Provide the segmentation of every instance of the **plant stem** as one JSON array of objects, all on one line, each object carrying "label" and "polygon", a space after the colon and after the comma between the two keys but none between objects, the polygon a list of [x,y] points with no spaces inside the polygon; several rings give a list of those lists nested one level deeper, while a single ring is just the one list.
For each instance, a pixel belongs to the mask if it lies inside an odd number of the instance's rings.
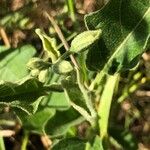
[{"label": "plant stem", "polygon": [[107,137],[107,133],[108,123],[110,111],[112,99],[116,83],[117,83],[118,78],[118,74],[116,74],[112,76],[108,76],[108,78],[106,84],[104,88],[104,90],[102,94],[100,104],[98,108],[98,115],[100,119],[99,118],[99,123],[100,135],[101,139],[104,139],[102,138]]},{"label": "plant stem", "polygon": [[21,148],[21,150],[27,150],[27,146],[29,137],[29,133],[26,131],[25,130],[22,143]]},{"label": "plant stem", "polygon": [[91,115],[90,117],[90,114],[83,108],[75,104],[70,98],[68,94],[67,90],[64,90],[64,92],[66,96],[67,99],[73,108],[81,114],[92,126],[93,124],[93,120]]},{"label": "plant stem", "polygon": [[66,0],[68,8],[69,13],[70,15],[70,17],[74,23],[76,20],[74,6],[74,0]]},{"label": "plant stem", "polygon": [[99,85],[105,76],[106,75],[104,71],[103,70],[97,74],[95,78],[92,82],[90,86],[89,87],[90,92],[91,91],[98,85]]},{"label": "plant stem", "polygon": [[0,136],[0,150],[5,150],[5,148],[4,141],[2,136]]},{"label": "plant stem", "polygon": [[93,125],[93,121],[94,121],[92,117],[90,116],[86,110],[72,102],[71,100],[70,102],[71,106],[81,114],[91,125]]},{"label": "plant stem", "polygon": [[93,104],[88,92],[90,92],[86,90],[88,89],[85,89],[84,85],[83,87],[83,83],[81,79],[82,75],[80,75],[80,73],[78,69],[76,68],[75,68],[77,75],[77,81],[80,89],[82,93],[86,103],[86,105],[90,112],[92,117],[96,118],[97,115],[95,110],[93,106]]},{"label": "plant stem", "polygon": [[111,144],[114,145],[115,148],[118,149],[123,149],[122,145],[118,143],[119,142],[112,137],[109,137],[110,141]]},{"label": "plant stem", "polygon": [[[66,40],[67,42],[71,41],[76,35],[77,37],[77,32],[72,33],[68,38],[67,36]],[[58,48],[58,51],[63,45],[64,44],[60,43],[57,48]]]}]

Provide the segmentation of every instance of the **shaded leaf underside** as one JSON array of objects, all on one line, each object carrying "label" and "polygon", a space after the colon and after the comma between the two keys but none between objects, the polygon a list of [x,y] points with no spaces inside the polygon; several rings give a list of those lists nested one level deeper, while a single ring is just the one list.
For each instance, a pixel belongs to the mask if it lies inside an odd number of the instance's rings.
[{"label": "shaded leaf underside", "polygon": [[16,83],[8,82],[3,82],[3,80],[0,84],[0,93],[1,93],[0,97],[0,101],[10,102],[14,100],[18,100],[25,101],[23,100],[27,101],[27,100],[31,102],[32,100],[32,102],[40,96],[44,95],[43,86],[44,85],[35,78],[29,78],[24,80],[23,80],[20,82]]}]

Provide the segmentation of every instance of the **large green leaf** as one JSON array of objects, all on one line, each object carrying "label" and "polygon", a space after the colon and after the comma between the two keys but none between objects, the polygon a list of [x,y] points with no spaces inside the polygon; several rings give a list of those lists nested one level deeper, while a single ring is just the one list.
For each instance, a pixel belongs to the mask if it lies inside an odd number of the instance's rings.
[{"label": "large green leaf", "polygon": [[26,78],[20,81],[15,83],[3,81],[0,82],[0,104],[3,105],[8,105],[10,106],[19,108],[29,113],[33,111],[32,109],[37,109],[37,105],[38,105],[40,101],[39,97],[46,95],[47,95],[47,92],[54,91],[60,91],[62,90],[61,87],[54,84],[53,84],[49,86],[45,86],[35,78]]},{"label": "large green leaf", "polygon": [[15,100],[25,101],[29,101],[32,102],[39,97],[46,94],[44,91],[43,84],[40,82],[35,78],[29,78],[22,80],[19,82],[14,83],[10,82],[5,82],[1,81],[0,86],[0,93],[1,93],[0,97],[0,101],[3,102],[11,102]]},{"label": "large green leaf", "polygon": [[54,116],[55,112],[55,110],[51,108],[46,107],[41,109],[40,109],[34,114],[28,116],[26,115],[20,117],[23,125],[23,128],[28,131],[31,131],[36,133],[43,134],[45,133],[45,127],[49,119]]},{"label": "large green leaf", "polygon": [[79,124],[83,122],[84,121],[86,120],[78,114],[80,113],[76,113],[78,112],[76,111],[71,107],[71,108],[65,111],[57,111],[54,117],[49,120],[47,125],[46,128],[46,132],[47,134],[52,136],[53,137],[57,137],[65,135],[70,128]]},{"label": "large green leaf", "polygon": [[102,29],[102,37],[99,41],[97,47],[91,49],[87,57],[87,64],[90,69],[95,69],[99,70],[103,68],[107,72],[112,73],[133,68],[138,62],[141,55],[149,45],[150,31],[150,4],[149,0],[110,0],[110,2],[102,9],[85,16],[86,24],[89,30]]},{"label": "large green leaf", "polygon": [[26,45],[16,49],[9,49],[3,46],[0,46],[0,80],[11,81],[15,81],[22,78],[28,74],[28,69],[27,71],[26,65],[29,60],[36,52],[35,48],[33,46],[29,45]]}]

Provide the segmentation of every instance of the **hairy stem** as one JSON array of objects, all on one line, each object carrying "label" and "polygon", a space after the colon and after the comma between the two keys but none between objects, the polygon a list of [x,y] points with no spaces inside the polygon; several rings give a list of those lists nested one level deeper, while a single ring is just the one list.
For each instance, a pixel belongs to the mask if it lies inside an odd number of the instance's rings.
[{"label": "hairy stem", "polygon": [[93,123],[93,119],[86,110],[72,102],[71,100],[70,102],[71,106],[83,116],[92,126]]},{"label": "hairy stem", "polygon": [[90,96],[89,95],[89,91],[86,89],[85,88],[83,84],[82,79],[81,80],[82,75],[80,75],[80,73],[78,69],[76,67],[75,70],[76,68],[77,77],[77,81],[80,89],[82,93],[86,103],[86,105],[89,110],[91,114],[91,116],[95,118],[97,115],[96,116],[96,111],[95,110]]},{"label": "hairy stem", "polygon": [[106,75],[104,71],[102,70],[101,72],[97,73],[96,77],[95,78],[89,87],[89,91],[90,89],[92,91],[96,86],[100,85],[101,82],[105,76]]}]

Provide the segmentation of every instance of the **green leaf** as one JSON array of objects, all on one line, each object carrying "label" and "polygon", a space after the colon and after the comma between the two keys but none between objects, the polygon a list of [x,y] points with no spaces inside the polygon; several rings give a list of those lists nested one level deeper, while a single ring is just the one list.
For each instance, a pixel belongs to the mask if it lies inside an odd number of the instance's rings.
[{"label": "green leaf", "polygon": [[35,78],[25,78],[25,79],[20,81],[20,82],[13,83],[11,82],[7,82],[1,81],[0,84],[0,91],[1,95],[0,96],[0,101],[9,102],[16,100],[25,101],[27,100],[31,102],[32,100],[32,102],[37,99],[37,98],[46,94],[44,90],[43,84],[40,82]]},{"label": "green leaf", "polygon": [[18,82],[14,83],[10,82],[5,82],[1,81],[0,86],[0,94],[1,92],[0,99],[0,105],[5,106],[11,106],[14,110],[18,111],[18,108],[20,111],[20,109],[28,114],[33,113],[37,110],[38,104],[40,103],[41,99],[37,99],[41,96],[46,95],[45,91],[44,91],[42,83],[37,80],[38,79],[32,78],[28,78]]},{"label": "green leaf", "polygon": [[75,37],[71,43],[71,46],[70,51],[76,53],[84,51],[90,49],[100,37],[101,35],[101,30],[99,29],[100,30],[87,31],[83,32]]},{"label": "green leaf", "polygon": [[70,73],[73,69],[73,68],[70,62],[65,60],[61,60],[63,61],[59,61],[55,63],[52,67],[53,71],[58,74],[66,74]]},{"label": "green leaf", "polygon": [[76,104],[86,109],[87,111],[87,109],[83,95],[83,94],[80,89],[77,83],[74,81],[73,76],[69,76],[69,77],[61,81],[61,83],[65,93],[67,99],[72,101]]},{"label": "green leaf", "polygon": [[[46,96],[43,98],[42,99],[41,105],[44,107],[49,107],[54,108],[60,110],[65,110],[69,108],[70,107],[70,103],[69,102],[66,98],[64,92],[53,92],[55,91],[51,92]],[[51,85],[58,84],[58,85],[62,83],[60,81],[62,80],[60,76],[60,75],[57,74],[52,72],[51,70],[50,73],[47,78],[46,85]],[[62,86],[61,87],[62,89]]]},{"label": "green leaf", "polygon": [[77,113],[71,106],[71,108],[65,111],[57,111],[54,117],[49,120],[47,125],[46,128],[46,133],[51,136],[53,137],[57,137],[65,135],[71,127],[75,126],[83,122],[84,121],[86,120],[78,114],[80,113]]},{"label": "green leaf", "polygon": [[99,121],[100,135],[101,139],[103,139],[108,136],[107,129],[108,129],[108,125],[110,110],[113,96],[115,87],[116,87],[116,84],[118,80],[118,74],[112,76],[108,76],[108,78],[103,91],[101,97],[100,106],[99,104],[98,111]]},{"label": "green leaf", "polygon": [[44,97],[42,101],[42,106],[46,106],[60,110],[65,110],[70,108],[70,104],[66,98],[64,92],[60,93],[56,92],[51,92],[48,96]]},{"label": "green leaf", "polygon": [[91,142],[93,143],[87,142],[86,145],[86,149],[84,150],[104,150],[102,143],[102,141],[98,135],[96,135],[94,141]]},{"label": "green leaf", "polygon": [[29,60],[36,52],[35,48],[33,46],[29,45],[26,45],[16,49],[9,49],[5,47],[0,46],[0,80],[11,81],[15,81],[20,79],[24,77],[28,74],[28,69],[27,71],[26,65]]},{"label": "green leaf", "polygon": [[23,127],[25,130],[40,134],[44,134],[45,132],[45,127],[49,119],[53,117],[55,113],[55,110],[51,108],[46,107],[41,109],[40,109],[34,114],[27,116],[28,115],[21,116],[21,120],[23,125]]},{"label": "green leaf", "polygon": [[85,150],[86,143],[85,142],[85,141],[75,138],[68,138],[70,139],[65,139],[58,142],[52,149],[53,150],[61,150],[59,149],[64,150],[78,150],[76,149],[81,150]]},{"label": "green leaf", "polygon": [[[66,98],[64,92],[57,92],[51,91],[53,92],[49,92],[49,94],[43,98],[42,97],[42,101],[41,105],[44,107],[48,107],[46,106],[53,108],[61,110],[65,110],[69,108],[70,106],[70,104]],[[58,91],[59,89],[59,84],[60,86],[60,90],[62,89],[63,91],[62,86],[60,81],[62,80],[60,76],[60,75],[57,74],[52,72],[51,70],[50,73],[47,78],[46,85],[58,85]]]},{"label": "green leaf", "polygon": [[150,32],[150,5],[149,0],[133,0],[135,1],[127,0],[110,0],[110,2],[102,9],[85,16],[86,24],[89,30],[102,29],[102,38],[99,40],[97,48],[92,48],[89,55],[87,58],[87,65],[91,63],[90,61],[93,60],[92,64],[89,68],[100,70],[100,69],[104,68],[105,72],[113,73],[121,71],[130,69],[137,65],[140,56],[146,49],[149,44]]},{"label": "green leaf", "polygon": [[43,47],[46,52],[47,52],[49,57],[51,58],[53,64],[59,57],[60,55],[60,53],[57,49],[56,44],[56,42],[54,38],[51,38],[44,33],[44,32],[39,29],[36,29],[35,31],[42,41]]},{"label": "green leaf", "polygon": [[92,150],[104,150],[103,146],[102,145],[102,141],[99,136],[96,136],[92,147]]},{"label": "green leaf", "polygon": [[41,98],[37,98],[34,102],[24,101],[20,101],[18,100],[14,101],[7,103],[9,102],[5,103],[7,102],[0,102],[0,106],[1,105],[3,106],[1,107],[8,106],[15,112],[18,117],[26,115],[30,115],[35,113],[38,109],[38,107],[42,99]]},{"label": "green leaf", "polygon": [[36,111],[39,103],[41,100],[39,97],[49,94],[46,92],[55,91],[62,91],[62,89],[60,85],[55,84],[44,86],[43,83],[42,83],[35,78],[27,78],[25,79],[15,83],[1,81],[0,86],[0,94],[1,92],[0,99],[0,105],[7,105],[13,107],[15,107],[21,109],[27,113],[29,113],[28,114]]}]

